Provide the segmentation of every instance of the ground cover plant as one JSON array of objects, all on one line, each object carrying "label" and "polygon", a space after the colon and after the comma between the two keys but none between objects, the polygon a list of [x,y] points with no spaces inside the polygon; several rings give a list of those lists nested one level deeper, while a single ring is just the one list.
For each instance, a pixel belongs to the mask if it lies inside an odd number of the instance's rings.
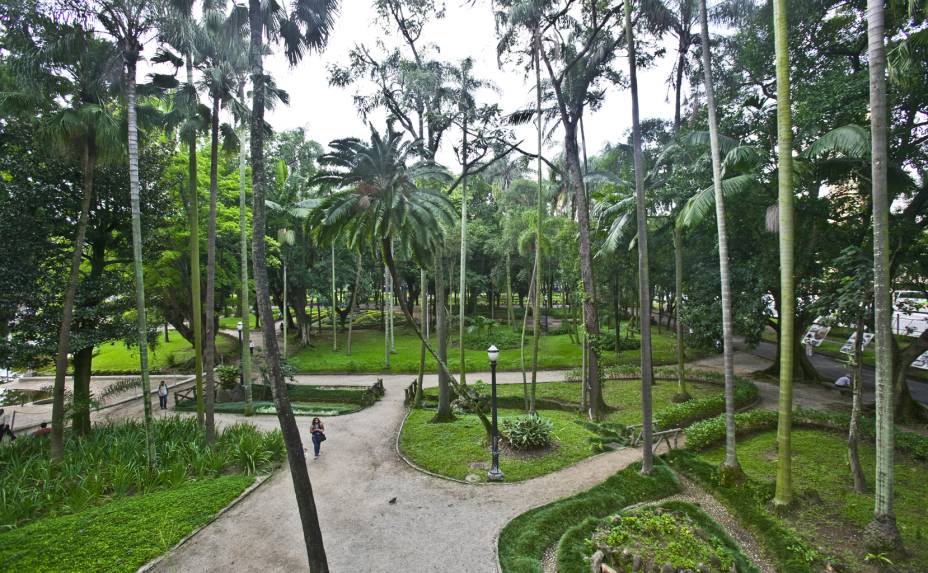
[{"label": "ground cover plant", "polygon": [[241,494],[256,479],[251,475],[230,475],[215,478],[184,481],[174,488],[115,499],[105,504],[62,516],[45,518],[25,526],[0,534],[0,571],[91,571],[111,573],[131,572],[168,550],[196,528],[207,522],[220,510]]},{"label": "ground cover plant", "polygon": [[[873,492],[861,494],[854,491],[850,471],[846,463],[847,450],[846,435],[831,431],[802,428],[793,430],[793,470],[797,486],[798,504],[784,520],[811,544],[819,546],[822,553],[832,553],[852,571],[865,571],[876,565],[866,561],[867,553],[861,538],[863,530],[872,517]],[[896,519],[905,544],[912,554],[910,558],[896,563],[899,571],[919,571],[928,560],[928,545],[923,541],[928,534],[928,509],[923,502],[928,496],[928,464],[901,453],[894,464],[895,477]],[[743,469],[752,479],[764,482],[774,480],[776,469],[776,431],[766,431],[741,439],[739,443],[739,456]],[[859,450],[865,476],[874,476],[875,452],[871,443],[860,443]],[[722,459],[723,451],[717,447],[701,452],[699,456],[713,465]]]},{"label": "ground cover plant", "polygon": [[[598,550],[604,553],[606,562],[618,571],[627,572],[649,566],[662,571],[694,571],[718,573],[728,573],[733,570],[742,573],[758,571],[742,553],[732,539],[704,512],[695,505],[683,502],[668,502],[664,504],[622,512],[603,520],[585,541],[588,556]],[[559,555],[558,568],[565,573],[571,569]],[[567,552],[562,541],[558,554]]]},{"label": "ground cover plant", "polygon": [[673,473],[663,466],[656,466],[650,476],[641,476],[640,465],[636,463],[618,472],[602,483],[586,491],[531,510],[513,519],[501,531],[498,543],[499,564],[504,573],[539,573],[543,571],[541,563],[545,551],[557,544],[571,524],[578,524],[588,519],[602,518],[620,511],[629,505],[659,499],[679,492],[679,485]]},{"label": "ground cover plant", "polygon": [[80,438],[67,437],[63,462],[56,468],[50,463],[50,445],[47,439],[20,439],[0,448],[0,492],[0,528],[14,528],[36,519],[73,513],[108,502],[113,499],[176,488],[193,479],[210,479],[229,472],[249,474],[269,470],[284,457],[283,441],[279,432],[261,432],[248,423],[224,427],[213,447],[207,446],[204,432],[192,417],[165,417],[154,422],[157,463],[152,469],[147,466],[144,448],[138,446],[144,442],[144,429],[139,421],[129,421],[95,426],[89,434]]}]

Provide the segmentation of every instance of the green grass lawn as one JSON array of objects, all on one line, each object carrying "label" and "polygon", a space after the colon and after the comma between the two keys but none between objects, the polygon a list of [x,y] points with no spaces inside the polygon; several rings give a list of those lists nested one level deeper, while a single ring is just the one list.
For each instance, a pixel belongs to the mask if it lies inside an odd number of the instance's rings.
[{"label": "green grass lawn", "polygon": [[[839,556],[850,562],[852,571],[867,570],[863,560],[866,553],[860,540],[862,530],[872,518],[874,501],[872,493],[860,494],[855,492],[847,462],[846,435],[820,430],[797,429],[792,432],[793,462],[793,483],[799,499],[794,512],[788,519],[799,532],[813,543],[830,551],[839,546]],[[928,496],[928,465],[897,453],[895,467],[895,507],[897,522],[907,549],[913,553],[908,563],[928,563],[928,545],[924,540],[928,532],[928,507],[924,504]],[[739,439],[738,453],[743,469],[751,478],[769,481],[775,480],[777,458],[776,431],[770,431]],[[875,453],[872,445],[863,442],[860,446],[861,462],[871,488],[875,469]],[[724,446],[720,446],[699,454],[712,464],[720,463],[724,456]]]},{"label": "green grass lawn", "polygon": [[[235,316],[227,316],[219,319],[219,324],[221,329],[236,330],[237,328],[237,324],[242,320],[241,317]],[[250,327],[252,330],[256,328],[256,317],[253,313],[249,313]]]},{"label": "green grass lawn", "polygon": [[[331,334],[313,334],[312,346],[300,348],[294,343],[288,361],[299,372],[379,372],[412,373],[418,370],[420,341],[410,329],[397,329],[395,339],[396,352],[390,355],[390,369],[384,368],[384,336],[382,330],[354,330],[352,337],[352,355],[348,356],[346,350],[347,332],[340,332],[338,338],[338,350],[333,352]],[[544,336],[540,341],[539,367],[543,369],[573,368],[581,364],[581,347],[570,340],[569,334]],[[652,340],[653,348],[653,358],[655,365],[674,362],[674,339],[670,333],[659,334],[655,333]],[[485,349],[466,349],[466,366],[469,371],[488,371],[489,366]],[[603,361],[606,365],[615,364],[639,364],[639,350],[626,350],[619,353],[609,352],[603,353]],[[520,353],[517,348],[501,351],[498,366],[500,370],[518,370],[520,366]],[[449,349],[449,366],[456,370],[458,362],[458,348],[455,343]],[[426,356],[427,371],[434,372],[438,366],[430,354]],[[531,339],[527,337],[526,366],[531,364]],[[437,340],[432,337],[433,348],[437,347]]]},{"label": "green grass lawn", "polygon": [[[441,475],[462,479],[471,472],[485,479],[486,470],[470,468],[471,463],[489,460],[483,427],[475,415],[460,415],[455,422],[438,424],[429,423],[435,411],[427,409],[413,409],[402,430],[400,441],[403,452],[417,465]],[[559,447],[534,458],[501,455],[501,467],[508,481],[523,480],[556,471],[593,454],[588,439],[592,434],[576,422],[585,419],[574,411],[540,410],[540,415],[552,420]],[[606,402],[616,410],[609,414],[607,421],[628,424],[641,423],[640,399],[641,391],[640,381],[606,381],[604,392]],[[537,397],[577,403],[580,384],[562,382],[537,383]],[[669,406],[676,387],[672,382],[655,384],[652,394],[654,412]],[[722,390],[717,386],[690,383],[690,392],[695,398],[718,393]],[[521,384],[498,385],[498,395],[508,397],[521,397],[523,390]],[[522,414],[522,410],[502,409],[499,416],[516,416]],[[438,389],[430,388],[427,392],[427,399],[434,400]]]},{"label": "green grass lawn", "polygon": [[69,515],[42,519],[0,535],[0,571],[69,571],[132,572],[169,549],[196,528],[204,524],[254,482],[254,476],[234,475],[210,479],[189,481],[174,489],[116,499],[100,506]]},{"label": "green grass lawn", "polygon": [[[412,410],[403,428],[400,440],[402,451],[419,466],[435,473],[463,480],[468,474],[476,474],[482,482],[486,480],[487,467],[472,468],[471,463],[487,463],[490,459],[490,450],[485,441],[485,435],[482,425],[475,415],[459,415],[456,421],[451,423],[433,424],[429,422],[434,414],[432,410],[417,409]],[[577,462],[591,455],[590,447],[587,438],[593,434],[574,422],[578,417],[570,412],[545,410],[540,414],[552,421],[559,446],[540,455],[514,456],[501,451],[500,468],[504,472],[506,481],[519,481],[546,474]],[[521,415],[522,411],[504,409],[499,412],[500,417]]]},{"label": "green grass lawn", "polygon": [[[98,374],[106,373],[117,374],[136,374],[139,369],[139,355],[137,346],[127,347],[123,341],[105,343],[97,349],[93,361],[93,373]],[[158,333],[157,345],[149,348],[149,364],[152,373],[164,372],[181,365],[193,358],[193,346],[177,333],[171,330],[168,343],[165,340],[163,331]],[[217,338],[217,349],[220,355],[236,353],[237,340],[220,334]]]}]

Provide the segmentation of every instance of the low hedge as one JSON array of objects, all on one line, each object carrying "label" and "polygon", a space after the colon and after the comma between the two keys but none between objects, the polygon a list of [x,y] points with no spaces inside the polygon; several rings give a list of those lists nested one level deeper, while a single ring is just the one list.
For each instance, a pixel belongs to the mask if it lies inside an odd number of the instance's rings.
[{"label": "low hedge", "polygon": [[817,573],[822,569],[823,557],[794,530],[786,526],[763,508],[773,497],[773,484],[763,484],[747,478],[737,486],[725,486],[720,483],[718,468],[698,458],[694,453],[684,450],[676,450],[665,456],[671,466],[710,492],[734,514],[738,517],[739,522],[765,546],[773,559],[777,570],[793,573]]},{"label": "low hedge", "polygon": [[[298,402],[294,401],[291,405],[294,414],[302,416],[334,416],[358,412],[362,407],[357,404],[331,402],[317,403]],[[246,402],[237,401],[235,402],[219,402],[215,404],[214,411],[218,413],[244,414]],[[254,413],[260,415],[276,415],[277,411],[273,401],[259,400],[252,402]],[[186,401],[177,405],[175,409],[179,411],[195,411],[197,405],[192,401]]]},{"label": "low hedge", "polygon": [[499,561],[503,573],[543,573],[541,562],[544,552],[561,538],[568,524],[579,523],[588,518],[605,517],[635,503],[659,499],[677,493],[680,487],[675,475],[666,467],[656,465],[650,477],[639,474],[640,464],[636,463],[618,472],[602,483],[586,491],[528,511],[509,522],[500,533],[498,544]]},{"label": "low hedge", "polygon": [[[287,384],[289,398],[294,402],[331,402],[355,404],[365,407],[372,405],[379,399],[379,395],[371,387],[357,386],[319,386],[296,384]],[[252,400],[272,401],[273,397],[270,386],[262,384],[252,384]]]},{"label": "low hedge", "polygon": [[[660,428],[666,429],[673,428],[684,428],[698,421],[717,416],[725,411],[725,396],[723,392],[719,394],[698,399],[693,399],[680,403],[671,405],[655,413],[654,418]],[[758,399],[759,392],[755,384],[743,379],[735,378],[735,399],[736,407],[740,408],[750,405]]]},{"label": "low hedge", "polygon": [[[694,423],[685,430],[687,448],[699,452],[725,439],[725,424],[724,415]],[[850,418],[848,413],[803,409],[797,409],[793,415],[793,426],[803,426],[847,432],[849,428]],[[740,413],[735,416],[736,432],[741,435],[776,429],[778,421],[777,411],[756,410]],[[897,450],[924,461],[928,461],[928,437],[895,427],[895,446]],[[873,441],[875,437],[875,424],[872,419],[861,417],[860,422],[861,437]]]}]

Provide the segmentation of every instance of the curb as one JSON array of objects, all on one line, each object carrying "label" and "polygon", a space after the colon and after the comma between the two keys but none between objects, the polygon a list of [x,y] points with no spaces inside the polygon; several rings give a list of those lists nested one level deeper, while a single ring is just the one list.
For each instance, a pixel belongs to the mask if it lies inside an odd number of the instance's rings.
[{"label": "curb", "polygon": [[218,512],[206,522],[191,532],[164,553],[143,565],[137,571],[137,573],[147,573],[170,556],[204,529],[220,518],[220,517],[243,501],[272,477],[276,471],[276,469],[270,473],[259,476],[253,484],[247,488],[227,505]]}]

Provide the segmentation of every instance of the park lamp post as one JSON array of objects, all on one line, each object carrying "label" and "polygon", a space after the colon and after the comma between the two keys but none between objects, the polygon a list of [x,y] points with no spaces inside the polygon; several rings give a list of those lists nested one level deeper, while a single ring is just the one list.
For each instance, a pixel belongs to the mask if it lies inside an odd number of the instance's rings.
[{"label": "park lamp post", "polygon": [[488,481],[502,481],[504,478],[504,474],[499,468],[499,441],[497,419],[497,391],[496,374],[497,362],[499,355],[499,351],[495,345],[491,345],[487,351],[491,369],[491,397],[492,419],[492,465],[488,475]]},{"label": "park lamp post", "polygon": [[246,352],[246,348],[243,339],[243,331],[244,325],[243,321],[239,321],[236,327],[238,332],[240,347],[240,362],[239,366],[240,374],[240,383],[243,388],[245,384],[244,377],[244,352]]}]

